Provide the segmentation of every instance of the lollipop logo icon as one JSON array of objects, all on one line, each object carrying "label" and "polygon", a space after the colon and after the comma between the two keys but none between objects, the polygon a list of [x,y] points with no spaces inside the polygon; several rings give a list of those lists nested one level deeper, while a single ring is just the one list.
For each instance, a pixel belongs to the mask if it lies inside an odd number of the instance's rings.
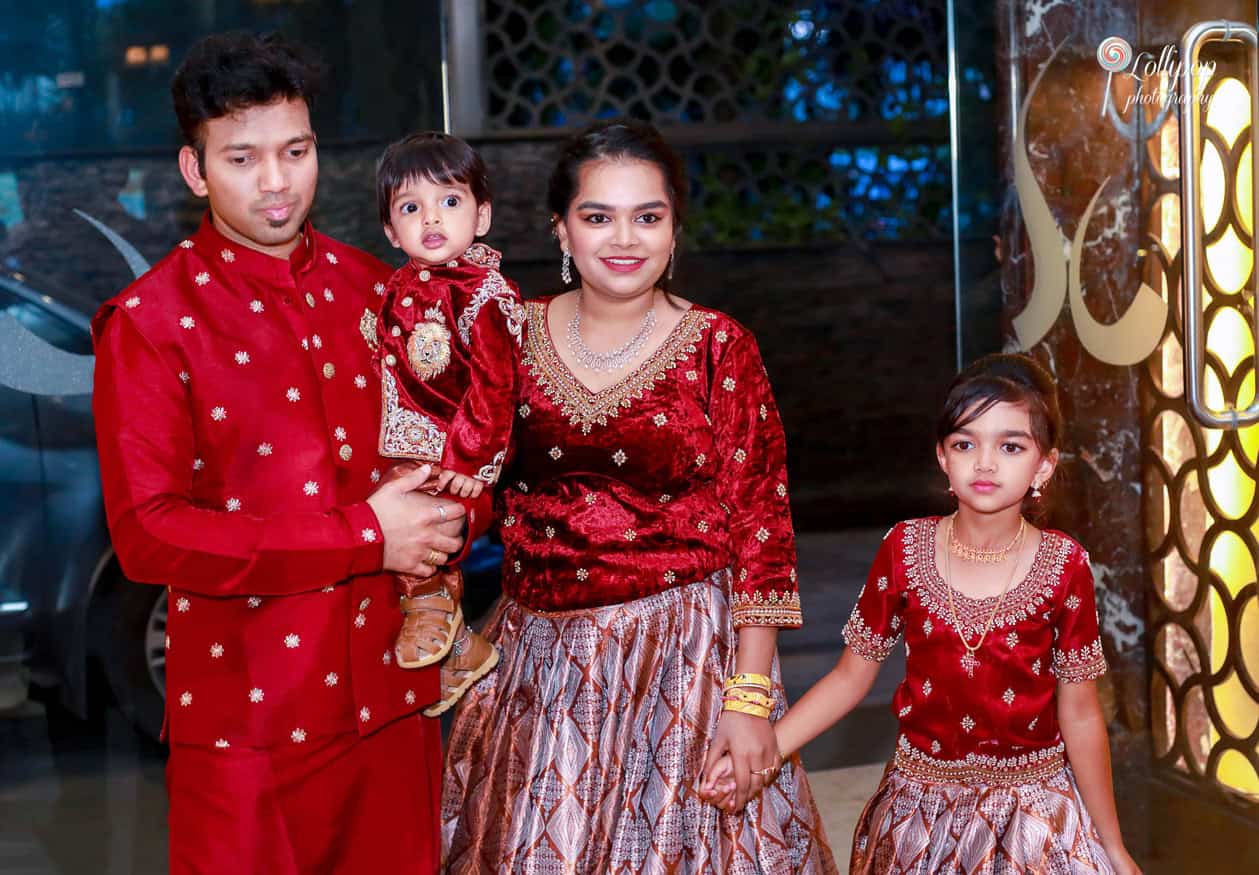
[{"label": "lollipop logo icon", "polygon": [[1099,45],[1097,51],[1097,59],[1100,66],[1110,74],[1121,71],[1131,63],[1133,55],[1132,47],[1124,38],[1116,36],[1111,36],[1102,41]]},{"label": "lollipop logo icon", "polygon": [[1108,73],[1101,114],[1103,117],[1109,104],[1111,83],[1114,73],[1124,70],[1132,61],[1133,51],[1131,46],[1124,38],[1117,36],[1110,36],[1100,43],[1097,50],[1097,62]]}]

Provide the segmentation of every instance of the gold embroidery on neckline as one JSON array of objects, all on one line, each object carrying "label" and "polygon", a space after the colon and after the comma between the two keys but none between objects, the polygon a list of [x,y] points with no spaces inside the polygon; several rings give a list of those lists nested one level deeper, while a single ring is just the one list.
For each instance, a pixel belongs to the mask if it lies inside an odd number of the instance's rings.
[{"label": "gold embroidery on neckline", "polygon": [[693,307],[684,314],[669,335],[652,354],[623,379],[597,392],[593,392],[580,382],[560,358],[551,341],[546,322],[547,307],[543,301],[529,301],[528,306],[528,329],[524,363],[533,379],[571,424],[580,426],[582,434],[589,434],[594,425],[606,426],[608,421],[667,377],[669,371],[696,352],[698,342],[717,314]]},{"label": "gold embroidery on neckline", "polygon": [[[1043,529],[1030,570],[1009,592],[1001,611],[993,620],[993,629],[1009,627],[1044,610],[1052,602],[1055,591],[1061,584],[1071,549],[1071,541]],[[904,559],[909,589],[916,591],[928,611],[939,618],[949,619],[947,584],[940,575],[935,560],[935,539],[939,518],[922,518],[909,521],[903,528]],[[954,590],[958,620],[962,625],[964,634],[978,634],[984,627],[995,596],[981,599],[974,599]]]}]

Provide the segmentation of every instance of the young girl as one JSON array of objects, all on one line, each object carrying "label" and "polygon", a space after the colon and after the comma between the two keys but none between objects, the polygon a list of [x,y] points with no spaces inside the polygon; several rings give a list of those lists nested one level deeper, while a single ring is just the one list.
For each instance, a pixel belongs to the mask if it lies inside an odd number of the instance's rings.
[{"label": "young girl", "polygon": [[[1045,371],[1026,356],[996,355],[981,359],[953,380],[938,425],[937,458],[959,503],[954,515],[900,522],[886,535],[843,636],[848,646],[836,667],[804,696],[775,727],[780,752],[789,755],[838,721],[863,699],[901,635],[906,637],[907,671],[892,703],[901,721],[895,756],[857,826],[850,866],[853,873],[1139,872],[1121,839],[1112,790],[1107,736],[1094,682],[1106,669],[1097,622],[1091,570],[1083,547],[1061,532],[1037,529],[1022,516],[1025,501],[1037,502],[1055,468],[1060,423],[1054,383]],[[700,792],[727,808],[734,801],[726,763],[722,760],[709,769]]]}]

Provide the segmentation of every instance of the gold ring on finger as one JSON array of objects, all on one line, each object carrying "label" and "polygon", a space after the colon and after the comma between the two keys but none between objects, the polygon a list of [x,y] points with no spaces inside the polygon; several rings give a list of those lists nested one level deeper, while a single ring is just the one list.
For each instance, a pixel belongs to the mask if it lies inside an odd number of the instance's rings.
[{"label": "gold ring on finger", "polygon": [[430,548],[426,562],[426,564],[436,566],[440,565],[444,555],[435,549]]}]

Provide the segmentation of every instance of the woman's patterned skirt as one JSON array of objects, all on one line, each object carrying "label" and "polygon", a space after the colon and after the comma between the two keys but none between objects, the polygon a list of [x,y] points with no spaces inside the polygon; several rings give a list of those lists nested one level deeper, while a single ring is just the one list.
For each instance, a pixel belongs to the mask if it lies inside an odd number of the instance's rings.
[{"label": "woman's patterned skirt", "polygon": [[1069,765],[1034,783],[1000,786],[936,782],[908,774],[891,764],[873,798],[864,807],[855,834],[849,873],[888,875],[1002,875],[1020,873],[1043,875],[1109,875],[1113,872],[1096,831],[1084,807]]},{"label": "woman's patterned skirt", "polygon": [[[574,873],[578,875],[638,875],[642,873],[730,873],[734,875],[820,874],[837,872],[806,777],[796,757],[786,764],[775,783],[739,815],[728,815],[705,803],[696,793],[709,742],[721,712],[722,684],[734,665],[728,571],[704,580],[623,604],[559,613],[536,614],[505,597],[483,633],[503,652],[500,666],[468,692],[457,713],[448,747],[442,805],[443,850],[447,871],[454,873]],[[775,665],[776,718],[783,711],[783,694]]]}]

